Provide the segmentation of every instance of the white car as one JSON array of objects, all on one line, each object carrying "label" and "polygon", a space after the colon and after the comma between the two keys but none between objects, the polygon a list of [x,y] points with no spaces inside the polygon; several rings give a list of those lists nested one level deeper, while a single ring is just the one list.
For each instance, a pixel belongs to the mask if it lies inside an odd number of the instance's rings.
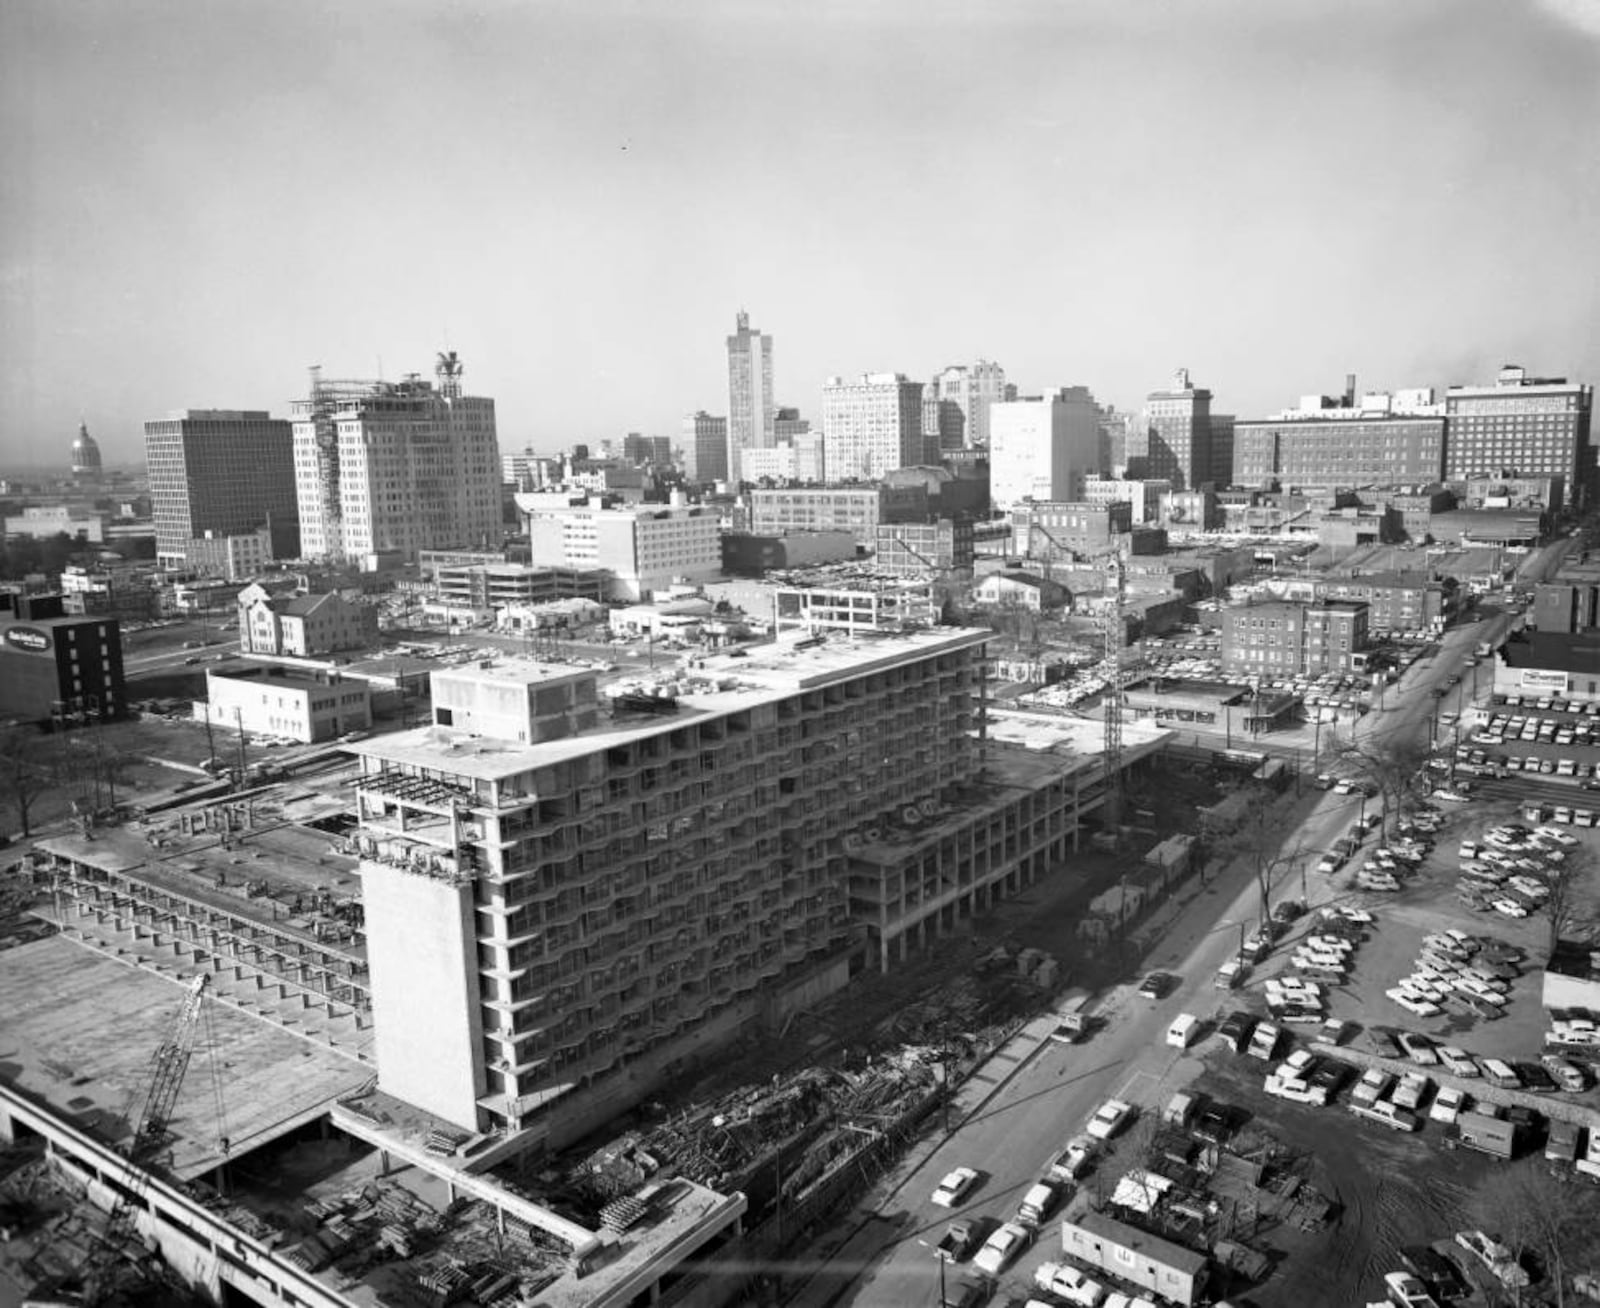
[{"label": "white car", "polygon": [[1391,1301],[1400,1308],[1439,1308],[1439,1304],[1419,1278],[1407,1272],[1393,1272],[1385,1274],[1384,1281]]},{"label": "white car", "polygon": [[1537,839],[1570,848],[1575,846],[1579,843],[1578,839],[1570,834],[1548,826],[1542,826],[1535,829],[1533,834]]},{"label": "white car", "polygon": [[1506,1006],[1508,1002],[1507,996],[1484,984],[1476,978],[1464,977],[1456,980],[1453,987],[1457,992],[1469,996],[1498,1008]]},{"label": "white car", "polygon": [[971,1167],[962,1166],[953,1170],[944,1177],[931,1196],[932,1201],[936,1206],[953,1207],[971,1190],[978,1180],[978,1173]]},{"label": "white car", "polygon": [[1481,1075],[1481,1070],[1475,1060],[1461,1047],[1450,1045],[1440,1045],[1436,1050],[1441,1064],[1453,1074],[1465,1078],[1474,1078]]},{"label": "white car", "polygon": [[1291,975],[1269,978],[1265,985],[1265,989],[1269,997],[1274,995],[1318,1001],[1322,998],[1322,986],[1314,981]]},{"label": "white car", "polygon": [[1442,1011],[1438,1004],[1428,999],[1422,998],[1397,986],[1386,991],[1386,996],[1406,1010],[1417,1016],[1434,1016]]},{"label": "white car", "polygon": [[1442,933],[1470,953],[1476,953],[1480,947],[1478,940],[1468,932],[1458,928],[1449,928]]},{"label": "white car", "polygon": [[1311,1085],[1298,1077],[1281,1075],[1276,1072],[1265,1078],[1263,1087],[1266,1094],[1292,1102],[1317,1106],[1325,1106],[1329,1100],[1326,1087]]},{"label": "white car", "polygon": [[1509,878],[1507,885],[1533,898],[1544,899],[1549,895],[1549,888],[1543,883],[1526,874],[1519,874]]},{"label": "white car", "polygon": [[1396,987],[1422,998],[1436,1000],[1442,999],[1451,989],[1451,982],[1439,980],[1425,969],[1419,969],[1399,979]]},{"label": "white car", "polygon": [[1035,1270],[1034,1281],[1037,1287],[1065,1299],[1074,1304],[1089,1308],[1099,1303],[1105,1295],[1104,1287],[1091,1279],[1082,1271],[1067,1264],[1047,1262]]},{"label": "white car", "polygon": [[1362,924],[1371,924],[1376,920],[1374,914],[1366,910],[1355,906],[1345,905],[1338,905],[1324,912],[1334,914],[1349,921]]},{"label": "white car", "polygon": [[1006,1222],[993,1232],[973,1259],[974,1266],[991,1275],[998,1276],[1027,1246],[1030,1240],[1030,1233],[1027,1228],[1016,1222]]},{"label": "white car", "polygon": [[1438,1090],[1429,1111],[1429,1116],[1432,1120],[1446,1124],[1453,1124],[1466,1106],[1468,1096],[1456,1087],[1445,1086]]},{"label": "white car", "polygon": [[1274,1074],[1287,1079],[1305,1079],[1317,1061],[1317,1055],[1306,1049],[1299,1049],[1294,1051],[1274,1070]]},{"label": "white car", "polygon": [[1325,934],[1319,934],[1308,937],[1305,943],[1309,947],[1334,951],[1346,955],[1352,952],[1355,947],[1353,942],[1343,937]]},{"label": "white car", "polygon": [[1133,1108],[1127,1102],[1115,1099],[1109,1099],[1099,1107],[1089,1121],[1086,1128],[1088,1134],[1097,1139],[1108,1139],[1118,1133],[1133,1115]]},{"label": "white car", "polygon": [[1526,918],[1529,914],[1526,907],[1514,900],[1503,897],[1495,899],[1492,903],[1492,907],[1503,915],[1516,919]]},{"label": "white car", "polygon": [[1479,1230],[1456,1232],[1455,1243],[1476,1257],[1507,1287],[1526,1287],[1529,1283],[1529,1277],[1515,1260],[1511,1249],[1496,1237]]}]

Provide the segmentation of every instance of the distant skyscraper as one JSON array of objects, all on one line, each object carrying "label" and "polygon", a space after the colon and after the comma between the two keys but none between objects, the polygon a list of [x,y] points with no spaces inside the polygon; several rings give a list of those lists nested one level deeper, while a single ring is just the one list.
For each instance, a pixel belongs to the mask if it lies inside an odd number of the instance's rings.
[{"label": "distant skyscraper", "polygon": [[659,471],[672,466],[671,442],[669,437],[647,436],[640,433],[628,433],[624,440],[623,449],[623,460],[637,464],[649,464]]},{"label": "distant skyscraper", "polygon": [[74,475],[94,477],[102,471],[102,455],[97,443],[89,433],[85,422],[80,424],[78,435],[71,446],[70,463],[71,470]]},{"label": "distant skyscraper", "polygon": [[218,537],[246,535],[271,522],[274,558],[295,558],[300,552],[293,441],[289,421],[271,418],[266,411],[188,410],[169,418],[145,423],[147,468],[159,561],[165,566],[184,566],[189,542],[209,532]]},{"label": "distant skyscraper", "polygon": [[1129,434],[1127,453],[1129,477],[1170,479],[1175,490],[1195,489],[1212,478],[1210,391],[1193,387],[1186,368],[1177,371],[1172,389],[1152,391],[1147,398],[1143,420]]},{"label": "distant skyscraper", "polygon": [[726,480],[728,476],[728,419],[699,411],[684,418],[682,424],[682,443],[688,477],[693,481],[707,483]]},{"label": "distant skyscraper", "polygon": [[1028,499],[1038,502],[1074,502],[1084,499],[1086,477],[1100,470],[1102,413],[1088,389],[1080,386],[1060,389],[1051,395],[1013,400],[992,405],[989,412],[990,438],[989,446],[991,501],[997,509],[1008,509]]},{"label": "distant skyscraper", "polygon": [[382,552],[396,552],[412,560],[420,550],[498,544],[501,534],[501,470],[493,399],[461,394],[461,366],[453,352],[439,357],[434,386],[414,374],[401,381],[323,381],[314,368],[311,397],[294,405],[293,446],[304,554],[316,559],[357,560]]},{"label": "distant skyscraper", "polygon": [[1521,367],[1510,364],[1501,370],[1493,386],[1451,386],[1446,393],[1446,479],[1454,481],[1477,475],[1509,472],[1563,476],[1571,490],[1568,499],[1580,505],[1591,502],[1599,487],[1595,487],[1595,451],[1591,441],[1593,387],[1569,383],[1563,378],[1533,378]]},{"label": "distant skyscraper", "polygon": [[822,425],[826,474],[831,481],[874,480],[895,469],[917,465],[937,460],[937,451],[929,451],[922,434],[922,385],[898,373],[874,373],[848,380],[838,377],[829,378],[822,395]]},{"label": "distant skyscraper", "polygon": [[729,399],[727,477],[736,482],[741,479],[739,455],[743,449],[773,447],[776,408],[773,386],[772,338],[749,326],[748,314],[741,310],[736,317],[736,333],[727,338],[729,377]]},{"label": "distant skyscraper", "polygon": [[954,403],[962,416],[963,437],[966,447],[988,446],[990,439],[989,411],[992,405],[1016,398],[1015,387],[1008,385],[1003,368],[997,364],[983,359],[971,365],[953,365],[942,370],[934,379],[938,400]]},{"label": "distant skyscraper", "polygon": [[953,400],[940,397],[939,380],[937,376],[924,388],[922,406],[922,430],[929,447],[944,453],[965,448],[966,419],[960,406]]}]

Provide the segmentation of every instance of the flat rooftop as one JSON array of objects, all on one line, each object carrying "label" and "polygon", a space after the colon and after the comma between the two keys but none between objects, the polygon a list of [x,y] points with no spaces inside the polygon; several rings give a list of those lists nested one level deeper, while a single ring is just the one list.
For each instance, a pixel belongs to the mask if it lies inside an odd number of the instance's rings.
[{"label": "flat rooftop", "polygon": [[[671,731],[696,720],[731,713],[936,654],[980,646],[994,637],[990,630],[940,627],[903,634],[788,640],[748,648],[744,655],[723,654],[680,660],[675,666],[642,675],[636,668],[609,683],[619,691],[675,702],[676,710],[657,714],[625,714],[577,735],[533,744],[519,744],[438,725],[390,734],[356,744],[350,752],[405,767],[442,768],[457,776],[491,780],[545,767]],[[548,668],[551,680],[568,681],[576,674],[572,665],[543,665],[512,657],[493,660],[482,672],[487,679],[502,668],[500,679],[514,685],[532,685],[530,669]]]},{"label": "flat rooftop", "polygon": [[[990,740],[1036,752],[1069,757],[1098,764],[1104,749],[1104,722],[1097,717],[1092,719],[991,709],[988,714],[987,735]],[[1156,744],[1174,735],[1170,730],[1125,718],[1123,725],[1124,749]]]},{"label": "flat rooftop", "polygon": [[[49,1103],[63,1117],[119,1145],[130,1132],[124,1114],[134,1093],[148,1084],[151,1056],[168,1034],[185,995],[177,980],[135,967],[55,935],[0,952],[0,1078]],[[372,1076],[370,1068],[222,1005],[212,1003],[205,1008],[192,1060],[171,1123],[170,1170],[183,1179],[199,1176],[224,1161],[218,1137],[226,1133],[235,1157],[326,1113],[337,1098],[351,1093]],[[213,1069],[221,1082],[223,1123],[219,1126],[212,1086]]]}]

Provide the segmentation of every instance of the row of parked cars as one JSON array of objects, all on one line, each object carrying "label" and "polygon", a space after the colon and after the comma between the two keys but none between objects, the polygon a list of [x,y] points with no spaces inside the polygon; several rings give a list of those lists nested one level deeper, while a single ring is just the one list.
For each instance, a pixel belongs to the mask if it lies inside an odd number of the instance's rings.
[{"label": "row of parked cars", "polygon": [[1457,849],[1460,865],[1458,899],[1477,912],[1494,911],[1516,920],[1540,911],[1549,896],[1549,882],[1568,857],[1563,844],[1577,844],[1575,839],[1551,828],[1540,828],[1535,832],[1517,824],[1494,828],[1481,840],[1463,841]]},{"label": "row of parked cars", "polygon": [[1478,937],[1456,928],[1431,934],[1424,938],[1412,971],[1384,993],[1388,998],[1416,1016],[1429,1017],[1443,1013],[1446,1002],[1465,1011],[1465,1015],[1494,1019],[1503,1016],[1512,983],[1520,976],[1524,950],[1491,937]]}]

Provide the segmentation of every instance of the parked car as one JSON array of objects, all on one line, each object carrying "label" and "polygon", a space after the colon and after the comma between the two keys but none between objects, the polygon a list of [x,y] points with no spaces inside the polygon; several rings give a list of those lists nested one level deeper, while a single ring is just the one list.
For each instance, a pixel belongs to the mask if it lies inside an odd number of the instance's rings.
[{"label": "parked car", "polygon": [[1437,1054],[1442,1065],[1452,1074],[1466,1078],[1479,1077],[1481,1073],[1479,1066],[1472,1057],[1459,1047],[1451,1045],[1442,1045],[1437,1048]]},{"label": "parked car", "polygon": [[978,1183],[979,1175],[974,1168],[963,1166],[955,1169],[945,1175],[931,1197],[934,1204],[945,1207],[954,1207]]},{"label": "parked car", "polygon": [[992,1276],[998,1276],[1030,1243],[1032,1235],[1027,1227],[1017,1222],[1005,1222],[993,1232],[973,1259],[974,1266]]},{"label": "parked car", "polygon": [[1089,1121],[1086,1128],[1089,1135],[1097,1139],[1109,1139],[1123,1129],[1133,1117],[1135,1110],[1131,1104],[1117,1099],[1109,1099],[1099,1107]]},{"label": "parked car", "polygon": [[1455,1122],[1468,1103],[1467,1094],[1456,1087],[1446,1086],[1438,1089],[1428,1114],[1429,1119],[1449,1125]]}]

